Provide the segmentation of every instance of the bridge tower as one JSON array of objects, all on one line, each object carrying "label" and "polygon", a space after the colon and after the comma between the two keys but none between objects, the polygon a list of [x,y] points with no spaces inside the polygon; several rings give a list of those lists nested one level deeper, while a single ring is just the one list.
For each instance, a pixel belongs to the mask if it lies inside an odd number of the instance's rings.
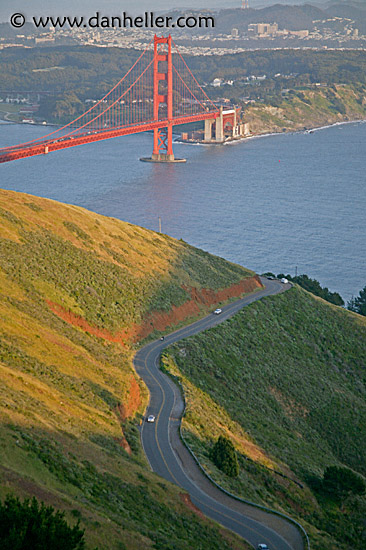
[{"label": "bridge tower", "polygon": [[154,121],[159,121],[159,110],[161,105],[166,107],[166,114],[163,118],[168,121],[167,127],[154,129],[153,148],[153,152],[151,158],[140,158],[145,162],[185,162],[187,159],[176,159],[174,156],[172,143],[173,115],[173,79],[172,56],[172,43],[171,34],[167,37],[159,37],[155,34],[154,41],[153,82],[153,109]]}]

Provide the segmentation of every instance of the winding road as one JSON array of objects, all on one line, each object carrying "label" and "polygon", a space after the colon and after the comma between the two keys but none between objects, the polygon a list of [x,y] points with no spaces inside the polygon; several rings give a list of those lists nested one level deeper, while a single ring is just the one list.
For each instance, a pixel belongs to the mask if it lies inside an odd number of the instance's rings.
[{"label": "winding road", "polygon": [[219,489],[205,476],[191,454],[182,442],[179,434],[180,420],[184,410],[184,404],[180,389],[172,380],[159,369],[159,360],[161,351],[172,343],[215,326],[229,318],[245,306],[263,297],[280,293],[290,288],[291,284],[283,284],[278,281],[261,278],[265,288],[223,307],[220,315],[210,315],[165,337],[163,341],[159,340],[149,343],[137,352],[134,358],[134,365],[137,372],[145,382],[150,392],[150,400],[146,415],[153,414],[156,418],[155,423],[142,422],[141,437],[143,448],[152,470],[167,480],[183,488],[189,493],[192,503],[206,515],[242,537],[256,548],[259,543],[266,543],[270,550],[304,550],[304,542],[299,529],[285,518],[269,513],[262,509],[235,499]]}]

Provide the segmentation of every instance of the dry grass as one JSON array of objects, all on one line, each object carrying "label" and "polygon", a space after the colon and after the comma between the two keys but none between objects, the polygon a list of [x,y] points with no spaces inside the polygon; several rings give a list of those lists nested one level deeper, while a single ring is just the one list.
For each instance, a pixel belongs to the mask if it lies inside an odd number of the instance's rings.
[{"label": "dry grass", "polygon": [[[80,515],[82,527],[86,528],[88,547],[112,550],[151,548],[169,549],[172,544],[178,549],[205,547],[215,549],[233,547],[209,520],[203,521],[182,502],[179,491],[150,472],[142,452],[137,427],[148,401],[148,392],[132,368],[133,346],[126,340],[124,347],[112,339],[120,333],[128,333],[156,309],[167,311],[192,298],[182,287],[199,288],[207,285],[210,291],[227,287],[253,275],[248,271],[194,249],[185,243],[114,219],[103,217],[78,207],[63,205],[50,200],[0,190],[0,410],[0,498],[10,491],[22,497],[35,495],[41,500],[65,511],[72,523]],[[52,311],[51,302],[71,317],[83,319],[85,325],[75,326]],[[248,547],[235,537],[235,549]]]}]

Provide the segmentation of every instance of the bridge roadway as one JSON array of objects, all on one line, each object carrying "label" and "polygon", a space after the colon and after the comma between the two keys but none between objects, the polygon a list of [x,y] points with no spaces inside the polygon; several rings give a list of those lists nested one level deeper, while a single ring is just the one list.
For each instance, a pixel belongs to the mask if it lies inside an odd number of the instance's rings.
[{"label": "bridge roadway", "polygon": [[31,142],[11,147],[0,149],[0,163],[38,155],[47,154],[53,151],[73,147],[84,144],[131,134],[144,132],[166,127],[169,125],[177,125],[217,118],[219,112],[215,111],[209,111],[205,113],[175,117],[171,120],[148,121],[117,128],[111,128],[87,131],[81,134],[75,129],[75,134],[71,134],[72,130],[67,134],[48,139]]},{"label": "bridge roadway", "polygon": [[256,548],[259,543],[266,543],[271,550],[304,550],[304,543],[299,529],[292,523],[284,518],[234,499],[219,489],[204,475],[188,450],[183,444],[179,436],[180,419],[184,410],[184,405],[180,390],[172,380],[159,370],[159,358],[162,350],[173,343],[217,325],[230,317],[245,306],[263,297],[280,293],[288,289],[291,285],[261,278],[266,288],[253,294],[238,300],[224,307],[220,315],[210,315],[165,337],[164,341],[154,341],[145,346],[136,353],[134,360],[135,369],[147,385],[150,393],[150,400],[146,415],[153,414],[157,417],[154,423],[143,422],[141,429],[142,444],[152,470],[169,481],[185,489],[189,494],[192,502],[207,516],[238,534]]}]

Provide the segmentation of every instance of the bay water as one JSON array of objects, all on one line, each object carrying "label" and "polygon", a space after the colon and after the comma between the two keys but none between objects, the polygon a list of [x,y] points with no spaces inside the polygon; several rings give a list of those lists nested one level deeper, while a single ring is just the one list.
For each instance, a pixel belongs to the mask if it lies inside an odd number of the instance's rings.
[{"label": "bay water", "polygon": [[[0,187],[75,204],[105,215],[114,217],[157,231],[160,217],[163,232],[260,273],[267,271],[295,274],[305,273],[333,291],[339,292],[346,301],[366,285],[366,123],[354,123],[333,126],[308,133],[281,134],[248,139],[240,142],[218,146],[174,144],[175,156],[187,158],[186,164],[153,164],[140,162],[139,157],[151,155],[152,135],[147,133],[112,139],[0,165]],[[0,123],[0,147],[23,142],[48,133],[50,129],[39,126]]]}]

